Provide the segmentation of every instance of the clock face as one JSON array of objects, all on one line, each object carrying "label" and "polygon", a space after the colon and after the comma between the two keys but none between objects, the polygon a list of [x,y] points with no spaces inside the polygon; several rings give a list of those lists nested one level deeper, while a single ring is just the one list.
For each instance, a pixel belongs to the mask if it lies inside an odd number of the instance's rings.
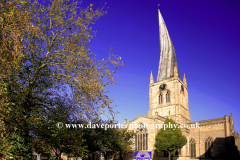
[{"label": "clock face", "polygon": [[167,87],[167,85],[165,84],[161,84],[163,85],[160,85],[159,89],[162,91],[166,89]]},{"label": "clock face", "polygon": [[184,88],[182,84],[181,86],[181,90],[184,92]]}]

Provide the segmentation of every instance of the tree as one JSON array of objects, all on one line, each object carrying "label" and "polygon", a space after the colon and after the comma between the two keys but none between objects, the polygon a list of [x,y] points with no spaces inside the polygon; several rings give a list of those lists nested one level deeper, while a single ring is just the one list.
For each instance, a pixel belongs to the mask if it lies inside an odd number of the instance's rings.
[{"label": "tree", "polygon": [[127,131],[127,129],[122,129],[117,127],[117,125],[114,121],[110,120],[111,121],[104,121],[106,122],[100,121],[95,124],[100,124],[97,126],[101,126],[101,124],[106,124],[111,127],[107,129],[99,127],[92,128],[84,131],[87,134],[84,134],[83,139],[85,139],[85,146],[87,146],[87,150],[89,151],[89,155],[93,155],[97,153],[102,153],[104,157],[106,160],[110,159],[114,159],[117,158],[121,160],[126,159],[127,154],[132,151],[132,141],[134,134],[132,131]]},{"label": "tree", "polygon": [[[174,127],[169,127],[164,130],[164,128],[161,128],[158,132],[156,136],[155,145],[157,151],[160,152],[168,152],[169,158],[169,160],[171,159],[171,154],[175,153],[177,150],[182,148],[187,142],[187,140],[185,136],[183,136],[181,131],[177,126],[176,130]],[[169,126],[169,124],[174,125],[174,124],[176,125],[175,121],[171,119],[166,118],[164,124]]]},{"label": "tree", "polygon": [[1,134],[0,147],[0,157],[4,157],[12,152],[16,152],[13,150],[27,150],[23,144],[24,138],[18,134],[14,133],[15,127],[13,124],[13,120],[11,116],[15,113],[13,113],[15,102],[20,100],[16,95],[14,99],[14,91],[9,88],[13,87],[16,83],[12,75],[15,75],[14,70],[19,70],[19,62],[23,59],[24,53],[20,50],[23,48],[22,39],[26,33],[28,33],[31,29],[28,23],[30,18],[28,15],[26,5],[22,0],[17,1],[15,0],[0,0],[0,120],[0,130]]},{"label": "tree", "polygon": [[119,159],[122,160],[127,159],[128,154],[132,152],[133,151],[132,144],[133,146],[133,141],[132,141],[135,135],[136,134],[132,131],[128,131],[127,129],[121,129],[123,130],[119,130],[118,145],[119,146],[117,150],[119,153]]},{"label": "tree", "polygon": [[[107,109],[113,117],[114,115],[112,101],[106,94],[107,92],[105,88],[110,83],[114,84],[114,80],[113,75],[115,72],[110,66],[116,67],[121,64],[121,57],[114,56],[110,50],[110,57],[106,60],[97,60],[96,55],[90,51],[89,46],[91,40],[95,34],[91,27],[98,19],[106,13],[103,8],[94,10],[92,4],[84,9],[79,7],[80,3],[73,0],[66,1],[62,0],[54,0],[47,3],[40,4],[36,1],[32,2],[19,0],[1,0],[0,23],[1,23],[0,36],[1,40],[0,57],[0,88],[1,94],[0,98],[1,108],[1,115],[3,127],[6,131],[14,129],[11,133],[20,136],[15,141],[25,147],[23,149],[15,148],[14,153],[25,158],[31,158],[36,141],[34,139],[39,133],[38,127],[42,125],[49,125],[50,119],[46,118],[64,105],[72,104],[71,113],[65,116],[65,120],[68,121],[72,119],[85,121],[85,123],[100,118]],[[10,151],[1,151],[4,156]],[[6,24],[10,25],[6,28]],[[10,141],[10,137],[6,141]]]},{"label": "tree", "polygon": [[[87,134],[80,128],[66,128],[65,124],[83,124],[83,122],[77,122],[72,120],[68,118],[72,111],[72,105],[68,104],[58,104],[58,108],[54,109],[52,109],[51,113],[48,113],[45,117],[45,121],[43,121],[38,125],[34,135],[38,135],[35,137],[34,146],[35,152],[43,154],[46,153],[50,154],[51,152],[55,154],[55,158],[60,160],[61,156],[63,153],[68,154],[74,154],[78,157],[83,157],[88,154],[86,153],[88,152],[87,148],[83,142],[86,140],[83,137],[84,134]],[[62,126],[62,128],[56,127],[57,122],[61,122],[60,126]],[[58,101],[61,102],[61,100]]]}]

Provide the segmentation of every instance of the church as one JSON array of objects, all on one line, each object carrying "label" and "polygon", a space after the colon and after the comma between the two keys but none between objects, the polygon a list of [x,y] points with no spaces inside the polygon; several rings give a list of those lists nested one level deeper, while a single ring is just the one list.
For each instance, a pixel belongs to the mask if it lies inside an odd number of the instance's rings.
[{"label": "church", "polygon": [[[152,160],[168,160],[168,156],[167,153],[158,153],[154,147],[155,141],[155,137],[160,129],[156,127],[150,128],[150,126],[163,125],[166,118],[170,118],[176,121],[176,123],[180,125],[182,124],[190,126],[190,127],[181,128],[182,133],[187,139],[187,144],[180,149],[174,154],[172,156],[172,160],[211,160],[215,159],[220,160],[232,160],[239,159],[239,134],[235,132],[234,127],[233,119],[232,115],[226,115],[220,118],[204,120],[196,122],[192,122],[189,110],[188,101],[188,93],[187,80],[185,74],[182,80],[180,78],[175,50],[167,29],[166,25],[160,12],[158,9],[160,37],[160,61],[159,63],[157,79],[155,81],[151,72],[150,76],[149,93],[149,108],[148,115],[146,116],[141,115],[130,121],[124,120],[124,124],[128,126],[128,130],[133,130],[136,134],[134,140],[133,150],[136,152],[152,152]],[[128,159],[134,159],[133,153]],[[138,127],[129,127],[131,126],[140,126]]]}]

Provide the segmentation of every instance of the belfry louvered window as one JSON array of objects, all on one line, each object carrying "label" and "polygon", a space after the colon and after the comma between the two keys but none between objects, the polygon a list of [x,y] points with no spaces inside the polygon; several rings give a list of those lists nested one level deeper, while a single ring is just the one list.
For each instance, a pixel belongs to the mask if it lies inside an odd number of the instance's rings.
[{"label": "belfry louvered window", "polygon": [[166,102],[170,102],[170,93],[168,91],[166,94]]},{"label": "belfry louvered window", "polygon": [[162,104],[163,103],[162,99],[162,95],[160,94],[158,98],[159,98],[159,104]]},{"label": "belfry louvered window", "polygon": [[138,128],[137,129],[135,141],[135,149],[139,151],[140,150],[148,150],[148,135],[147,128],[145,128],[143,124],[140,124]]}]

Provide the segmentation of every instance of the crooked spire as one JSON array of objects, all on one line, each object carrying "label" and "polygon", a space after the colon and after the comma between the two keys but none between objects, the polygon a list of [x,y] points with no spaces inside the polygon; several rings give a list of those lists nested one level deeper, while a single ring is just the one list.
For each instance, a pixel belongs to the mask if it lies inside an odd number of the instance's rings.
[{"label": "crooked spire", "polygon": [[[158,71],[157,82],[170,78],[176,76],[180,78],[178,69],[176,56],[174,47],[171,40],[166,26],[162,16],[160,12],[160,10],[158,10],[159,22],[160,40],[160,58],[159,67]],[[175,71],[175,75],[174,73]],[[177,71],[177,75],[176,73]]]}]

